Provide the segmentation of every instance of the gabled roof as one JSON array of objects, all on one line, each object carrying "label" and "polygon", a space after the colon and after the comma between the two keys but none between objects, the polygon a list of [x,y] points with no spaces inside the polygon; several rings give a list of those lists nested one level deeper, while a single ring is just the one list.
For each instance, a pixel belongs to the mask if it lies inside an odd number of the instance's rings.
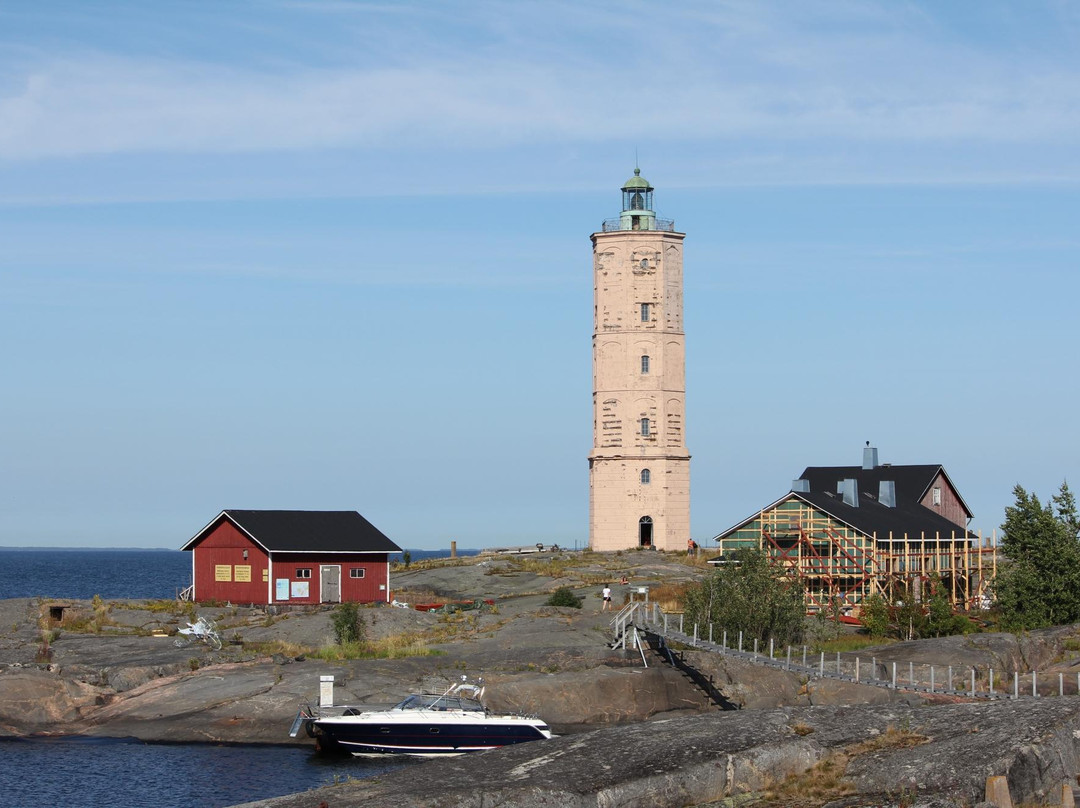
[{"label": "gabled roof", "polygon": [[923,465],[880,465],[868,470],[860,466],[830,467],[807,467],[799,477],[809,481],[811,493],[837,492],[837,481],[845,479],[856,479],[861,498],[863,491],[876,497],[881,481],[895,481],[897,505],[904,503],[918,503],[926,494],[939,474],[944,477],[969,518],[974,516],[940,463]]},{"label": "gabled roof", "polygon": [[185,544],[180,550],[189,550],[224,520],[228,520],[267,552],[384,553],[401,551],[399,547],[356,511],[310,511],[225,509]]},{"label": "gabled roof", "polygon": [[714,541],[724,538],[758,518],[762,512],[767,512],[782,503],[794,498],[802,501],[833,518],[868,536],[875,536],[879,540],[888,540],[891,532],[893,540],[902,540],[906,534],[908,540],[918,540],[922,535],[929,541],[938,536],[944,541],[955,535],[959,538],[969,535],[964,529],[932,510],[921,505],[917,501],[901,500],[898,491],[896,507],[889,507],[881,504],[865,492],[860,492],[858,508],[844,503],[841,495],[822,492],[792,492],[788,493],[758,512],[714,537]]}]

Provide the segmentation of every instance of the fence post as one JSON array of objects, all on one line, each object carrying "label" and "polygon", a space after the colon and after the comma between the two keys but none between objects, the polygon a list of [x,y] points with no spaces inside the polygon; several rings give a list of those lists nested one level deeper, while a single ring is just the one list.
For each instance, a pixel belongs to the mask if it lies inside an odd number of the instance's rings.
[{"label": "fence post", "polygon": [[837,675],[839,676],[841,673],[841,663],[840,652],[838,651],[836,655],[837,669]]},{"label": "fence post", "polygon": [[855,663],[855,682],[858,683],[860,678],[860,660],[858,656],[856,656]]},{"label": "fence post", "polygon": [[819,671],[821,676],[824,676],[824,668],[825,664],[824,659],[824,651],[822,651],[820,657],[820,662]]},{"label": "fence post", "polygon": [[1033,669],[1032,672],[1032,694],[1033,698],[1038,698],[1037,685],[1037,671]]},{"label": "fence post", "polygon": [[[802,648],[802,666],[805,668],[807,665],[807,646],[804,645]],[[1078,692],[1080,692],[1080,673],[1078,673]]]},{"label": "fence post", "polygon": [[1064,696],[1063,673],[1059,673],[1059,697]]},{"label": "fence post", "polygon": [[952,692],[953,690],[953,668],[950,664],[948,667],[948,684],[947,691]]},{"label": "fence post", "polygon": [[787,646],[786,665],[786,670],[790,670],[791,666],[791,646],[789,645]]},{"label": "fence post", "polygon": [[684,614],[680,613],[679,620],[679,633],[684,635]]},{"label": "fence post", "polygon": [[695,621],[694,625],[693,638],[692,646],[697,648],[698,638],[698,625]]},{"label": "fence post", "polygon": [[664,616],[664,631],[665,637],[668,633],[668,615],[665,611]]},{"label": "fence post", "polygon": [[713,643],[713,625],[710,621],[709,626],[709,644],[712,645]]},{"label": "fence post", "polygon": [[722,647],[726,649],[727,637],[727,633],[726,628],[723,632],[722,637]]},{"label": "fence post", "polygon": [[915,684],[913,668],[913,662],[909,661],[909,683],[912,687]]},{"label": "fence post", "polygon": [[934,667],[932,664],[930,667],[930,692],[933,693],[935,692],[935,674]]},{"label": "fence post", "polygon": [[971,676],[970,680],[971,684],[970,689],[970,693],[971,697],[974,697],[976,692],[976,671],[974,666],[971,671]]},{"label": "fence post", "polygon": [[1018,699],[1018,672],[1014,670],[1013,695],[1013,700]]},{"label": "fence post", "polygon": [[877,681],[876,662],[876,657],[872,657],[872,668],[871,679]]},{"label": "fence post", "polygon": [[892,681],[891,685],[894,690],[897,688],[897,666],[895,660],[892,663]]},{"label": "fence post", "polygon": [[989,667],[989,691],[992,698],[994,694],[994,680],[993,669]]},{"label": "fence post", "polygon": [[740,629],[738,643],[738,649],[741,654],[743,647],[743,633]]},{"label": "fence post", "polygon": [[774,659],[774,639],[770,637],[769,644],[769,652],[770,660]]}]

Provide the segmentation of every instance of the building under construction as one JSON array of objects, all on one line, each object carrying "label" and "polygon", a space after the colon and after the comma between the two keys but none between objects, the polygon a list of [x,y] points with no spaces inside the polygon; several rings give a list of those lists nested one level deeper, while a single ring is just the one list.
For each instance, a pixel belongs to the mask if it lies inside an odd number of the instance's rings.
[{"label": "building under construction", "polygon": [[996,573],[996,541],[966,529],[972,514],[941,465],[894,465],[878,463],[877,449],[866,446],[861,467],[809,467],[794,481],[791,492],[714,538],[722,554],[715,561],[720,563],[739,547],[754,547],[767,551],[775,563],[803,578],[809,608],[816,611],[831,603],[855,613],[864,599],[877,592],[891,602],[908,596],[921,600],[931,583],[939,581],[956,610],[982,608],[988,601],[988,588]]}]

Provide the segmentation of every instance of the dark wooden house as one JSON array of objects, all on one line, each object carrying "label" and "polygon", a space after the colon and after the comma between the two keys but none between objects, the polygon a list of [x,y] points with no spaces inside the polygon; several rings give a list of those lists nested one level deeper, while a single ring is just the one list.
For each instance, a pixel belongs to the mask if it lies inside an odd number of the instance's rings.
[{"label": "dark wooden house", "polygon": [[739,548],[752,547],[767,551],[773,562],[803,582],[808,605],[815,610],[839,598],[845,607],[857,608],[864,599],[875,592],[893,600],[913,590],[917,598],[926,584],[939,579],[954,604],[969,608],[982,601],[997,569],[993,542],[967,530],[971,512],[941,464],[909,465],[878,464],[877,450],[867,446],[862,466],[807,467],[785,495],[713,538],[721,554],[710,563],[724,564]]},{"label": "dark wooden house", "polygon": [[304,605],[347,601],[360,602],[388,601],[390,597],[389,576],[389,555],[401,549],[356,511],[229,510],[222,511],[180,549],[192,552],[193,600],[250,604]]}]

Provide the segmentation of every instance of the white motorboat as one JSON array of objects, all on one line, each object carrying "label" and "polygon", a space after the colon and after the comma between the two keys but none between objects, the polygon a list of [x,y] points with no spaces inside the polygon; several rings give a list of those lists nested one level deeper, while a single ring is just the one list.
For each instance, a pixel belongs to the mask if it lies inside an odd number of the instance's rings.
[{"label": "white motorboat", "polygon": [[544,720],[534,716],[492,713],[483,704],[483,687],[463,681],[440,694],[412,694],[390,709],[363,711],[356,708],[346,708],[341,715],[321,715],[304,707],[298,714],[290,734],[295,737],[303,726],[313,736],[320,751],[339,749],[357,755],[404,754],[418,756],[438,756],[459,754],[554,737]]}]

